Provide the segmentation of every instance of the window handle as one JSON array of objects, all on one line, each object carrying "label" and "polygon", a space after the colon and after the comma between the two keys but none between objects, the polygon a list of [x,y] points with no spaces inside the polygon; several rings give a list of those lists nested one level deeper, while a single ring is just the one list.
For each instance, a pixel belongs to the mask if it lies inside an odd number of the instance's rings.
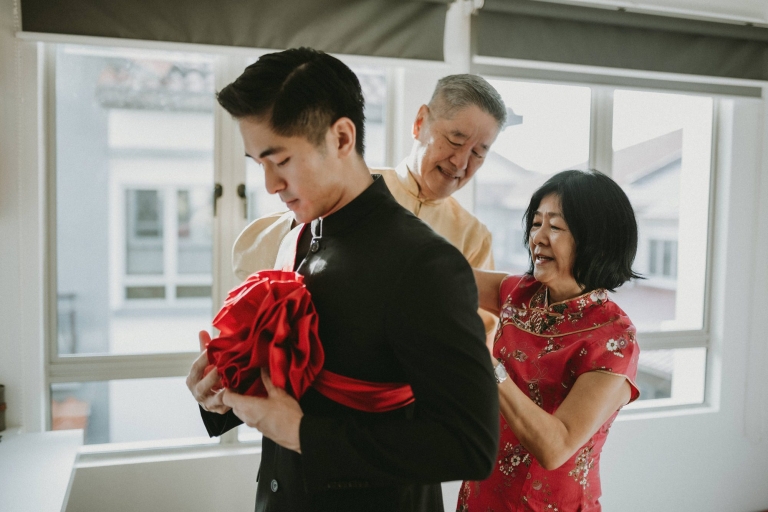
[{"label": "window handle", "polygon": [[246,185],[242,183],[237,186],[237,194],[243,201],[243,211],[244,219],[248,219],[248,202],[246,192]]},{"label": "window handle", "polygon": [[215,183],[213,194],[213,216],[216,217],[217,213],[217,202],[219,198],[223,196],[223,186],[219,183]]}]

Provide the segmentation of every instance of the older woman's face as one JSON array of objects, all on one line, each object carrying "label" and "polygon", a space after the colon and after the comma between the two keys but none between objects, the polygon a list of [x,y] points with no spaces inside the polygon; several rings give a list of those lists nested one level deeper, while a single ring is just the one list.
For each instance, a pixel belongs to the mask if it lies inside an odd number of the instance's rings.
[{"label": "older woman's face", "polygon": [[549,194],[542,199],[535,213],[529,236],[529,245],[534,265],[534,276],[537,280],[550,288],[552,301],[565,300],[580,293],[580,288],[574,279],[572,271],[575,259],[576,251],[575,241],[562,214],[561,204],[559,196],[555,194]]}]

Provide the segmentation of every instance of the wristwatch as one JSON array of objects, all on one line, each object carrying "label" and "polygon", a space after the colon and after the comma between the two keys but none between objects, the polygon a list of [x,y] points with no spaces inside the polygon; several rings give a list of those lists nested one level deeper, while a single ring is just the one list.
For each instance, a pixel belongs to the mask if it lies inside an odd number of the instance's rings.
[{"label": "wristwatch", "polygon": [[494,367],[494,373],[497,384],[500,384],[508,378],[508,374],[504,366],[503,362],[498,358],[499,364]]}]

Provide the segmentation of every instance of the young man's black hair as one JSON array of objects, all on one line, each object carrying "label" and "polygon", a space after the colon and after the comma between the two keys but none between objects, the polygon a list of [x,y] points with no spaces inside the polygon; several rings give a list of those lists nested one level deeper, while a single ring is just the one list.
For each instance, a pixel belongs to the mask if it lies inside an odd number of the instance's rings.
[{"label": "young man's black hair", "polygon": [[354,123],[356,130],[355,150],[362,157],[364,153],[364,99],[359,81],[354,73],[341,61],[325,53],[308,48],[297,48],[261,56],[259,60],[247,67],[241,76],[218,93],[217,98],[220,105],[236,119],[251,117],[266,119],[276,134],[289,137],[302,136],[316,145],[320,145],[328,128],[342,117],[347,117]]},{"label": "young man's black hair", "polygon": [[[609,177],[595,170],[567,170],[554,175],[535,192],[524,215],[524,242],[527,247],[535,213],[544,197],[553,193],[559,197],[564,219],[575,240],[576,252],[572,274],[579,285],[584,286],[585,292],[600,288],[604,288],[613,291],[628,280],[642,277],[631,269],[637,250],[638,237],[637,224],[632,206],[624,191]],[[533,275],[533,262],[531,258],[528,274]]]}]

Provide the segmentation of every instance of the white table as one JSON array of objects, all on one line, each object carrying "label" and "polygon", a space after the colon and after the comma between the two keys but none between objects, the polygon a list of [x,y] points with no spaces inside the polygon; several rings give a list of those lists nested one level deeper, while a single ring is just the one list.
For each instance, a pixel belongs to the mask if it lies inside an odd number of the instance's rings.
[{"label": "white table", "polygon": [[5,512],[65,512],[74,473],[74,465],[77,459],[79,447],[83,444],[83,431],[78,430],[23,434],[12,429],[0,433],[0,511]]}]

